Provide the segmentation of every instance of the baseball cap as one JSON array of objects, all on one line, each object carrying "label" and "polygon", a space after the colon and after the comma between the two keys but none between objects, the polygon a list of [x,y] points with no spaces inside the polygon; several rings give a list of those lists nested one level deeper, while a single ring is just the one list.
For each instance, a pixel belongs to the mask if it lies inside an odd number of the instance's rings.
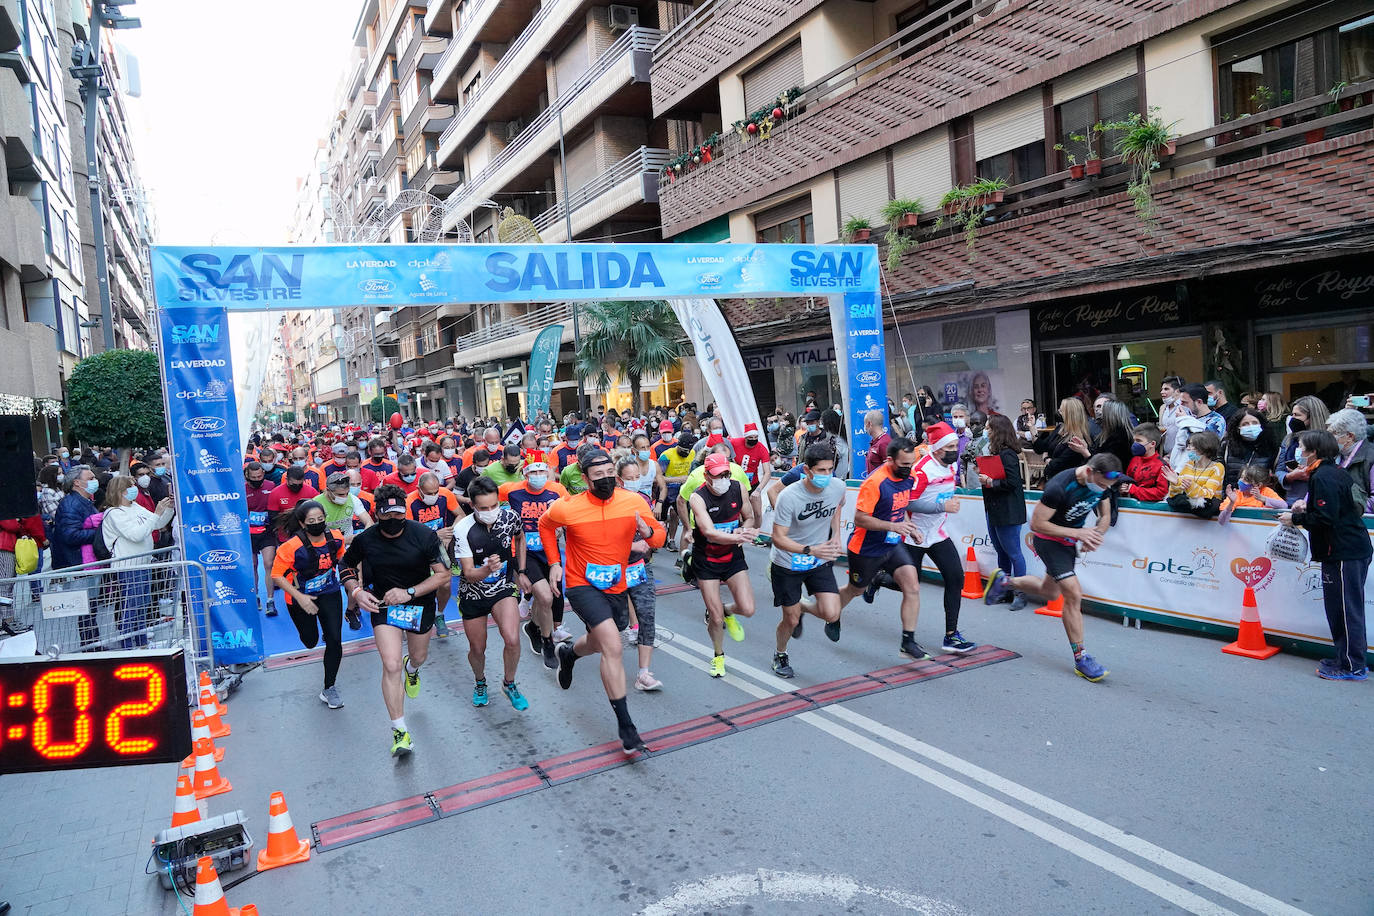
[{"label": "baseball cap", "polygon": [[724,455],[716,453],[707,456],[704,462],[704,466],[705,470],[708,475],[716,476],[729,471],[729,459]]},{"label": "baseball cap", "polygon": [[822,417],[819,411],[815,409],[811,409],[804,414],[803,419],[807,421],[817,421]]},{"label": "baseball cap", "polygon": [[583,425],[575,423],[566,427],[565,432],[565,438],[569,440],[580,439],[583,433]]},{"label": "baseball cap", "polygon": [[332,450],[333,454],[337,456],[342,456],[347,454],[348,448],[346,444],[341,442],[333,445]]},{"label": "baseball cap", "polygon": [[659,425],[659,432],[673,432],[673,425],[669,420],[664,420]]},{"label": "baseball cap", "polygon": [[380,498],[376,500],[376,509],[378,515],[387,514],[405,514],[406,510],[406,503],[403,497],[389,496],[385,498]]},{"label": "baseball cap", "polygon": [[336,472],[328,475],[326,484],[328,487],[341,486],[346,486],[350,485],[350,478],[347,472]]}]

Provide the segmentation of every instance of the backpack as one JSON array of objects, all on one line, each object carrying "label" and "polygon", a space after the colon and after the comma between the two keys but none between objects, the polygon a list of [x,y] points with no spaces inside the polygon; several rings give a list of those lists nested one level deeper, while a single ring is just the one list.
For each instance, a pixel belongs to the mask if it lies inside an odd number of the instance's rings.
[{"label": "backpack", "polygon": [[15,573],[20,576],[27,575],[36,571],[38,567],[39,553],[36,543],[32,537],[26,536],[21,536],[16,541],[14,553],[15,557]]},{"label": "backpack", "polygon": [[97,536],[92,545],[94,556],[99,561],[111,560],[112,556],[111,549],[107,543],[104,528],[105,520],[103,517],[101,523],[97,529]]}]

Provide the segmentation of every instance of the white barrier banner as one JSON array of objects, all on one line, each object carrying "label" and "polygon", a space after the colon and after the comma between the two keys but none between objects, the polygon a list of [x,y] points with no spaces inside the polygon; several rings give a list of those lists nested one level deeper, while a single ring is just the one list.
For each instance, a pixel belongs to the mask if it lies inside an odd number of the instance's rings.
[{"label": "white barrier banner", "polygon": [[[1087,599],[1118,608],[1129,617],[1133,611],[1178,619],[1182,627],[1190,623],[1238,627],[1244,588],[1248,584],[1255,590],[1261,622],[1267,633],[1329,646],[1331,642],[1323,604],[1320,563],[1297,564],[1266,557],[1265,543],[1277,520],[1234,517],[1227,526],[1163,510],[1121,507],[1117,525],[1109,531],[1102,548],[1079,558],[1076,569]],[[962,561],[972,545],[981,575],[985,578],[997,567],[996,553],[989,539],[981,495],[960,492],[960,511],[949,515],[946,528],[958,546]],[[1028,523],[1021,531],[1028,575],[1043,576],[1044,568],[1029,546],[1032,540]],[[846,541],[851,533],[858,482],[852,481],[842,512],[842,532]],[[1365,594],[1367,616],[1374,620],[1374,573]],[[1037,502],[1027,499],[1028,521]],[[927,560],[923,568],[934,571],[934,564]]]}]

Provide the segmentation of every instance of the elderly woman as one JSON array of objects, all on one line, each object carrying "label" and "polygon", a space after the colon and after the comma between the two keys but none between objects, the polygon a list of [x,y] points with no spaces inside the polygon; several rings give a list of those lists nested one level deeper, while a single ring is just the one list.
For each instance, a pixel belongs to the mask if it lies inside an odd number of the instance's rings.
[{"label": "elderly woman", "polygon": [[139,488],[134,477],[115,475],[108,483],[105,499],[106,509],[100,531],[111,554],[111,568],[115,571],[116,609],[119,619],[119,631],[126,636],[121,642],[123,649],[147,645],[147,637],[144,631],[151,600],[151,572],[146,566],[146,555],[154,549],[154,533],[169,523],[175,512],[173,499],[167,496],[157,504],[155,513],[138,504]]},{"label": "elderly woman", "polygon": [[1363,513],[1374,512],[1370,493],[1374,488],[1374,445],[1367,440],[1368,425],[1362,413],[1356,409],[1346,408],[1331,414],[1327,422],[1327,429],[1335,439],[1339,450],[1335,460],[1352,477],[1352,493],[1356,507]]}]

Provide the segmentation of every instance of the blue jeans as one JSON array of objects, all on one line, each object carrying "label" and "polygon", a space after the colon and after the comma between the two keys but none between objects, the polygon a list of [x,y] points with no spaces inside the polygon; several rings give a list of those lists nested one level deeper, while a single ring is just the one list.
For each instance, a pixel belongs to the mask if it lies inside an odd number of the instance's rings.
[{"label": "blue jeans", "polygon": [[999,568],[1011,576],[1023,576],[1027,572],[1022,549],[1021,534],[1021,525],[992,526],[988,524],[989,537],[997,554]]}]

